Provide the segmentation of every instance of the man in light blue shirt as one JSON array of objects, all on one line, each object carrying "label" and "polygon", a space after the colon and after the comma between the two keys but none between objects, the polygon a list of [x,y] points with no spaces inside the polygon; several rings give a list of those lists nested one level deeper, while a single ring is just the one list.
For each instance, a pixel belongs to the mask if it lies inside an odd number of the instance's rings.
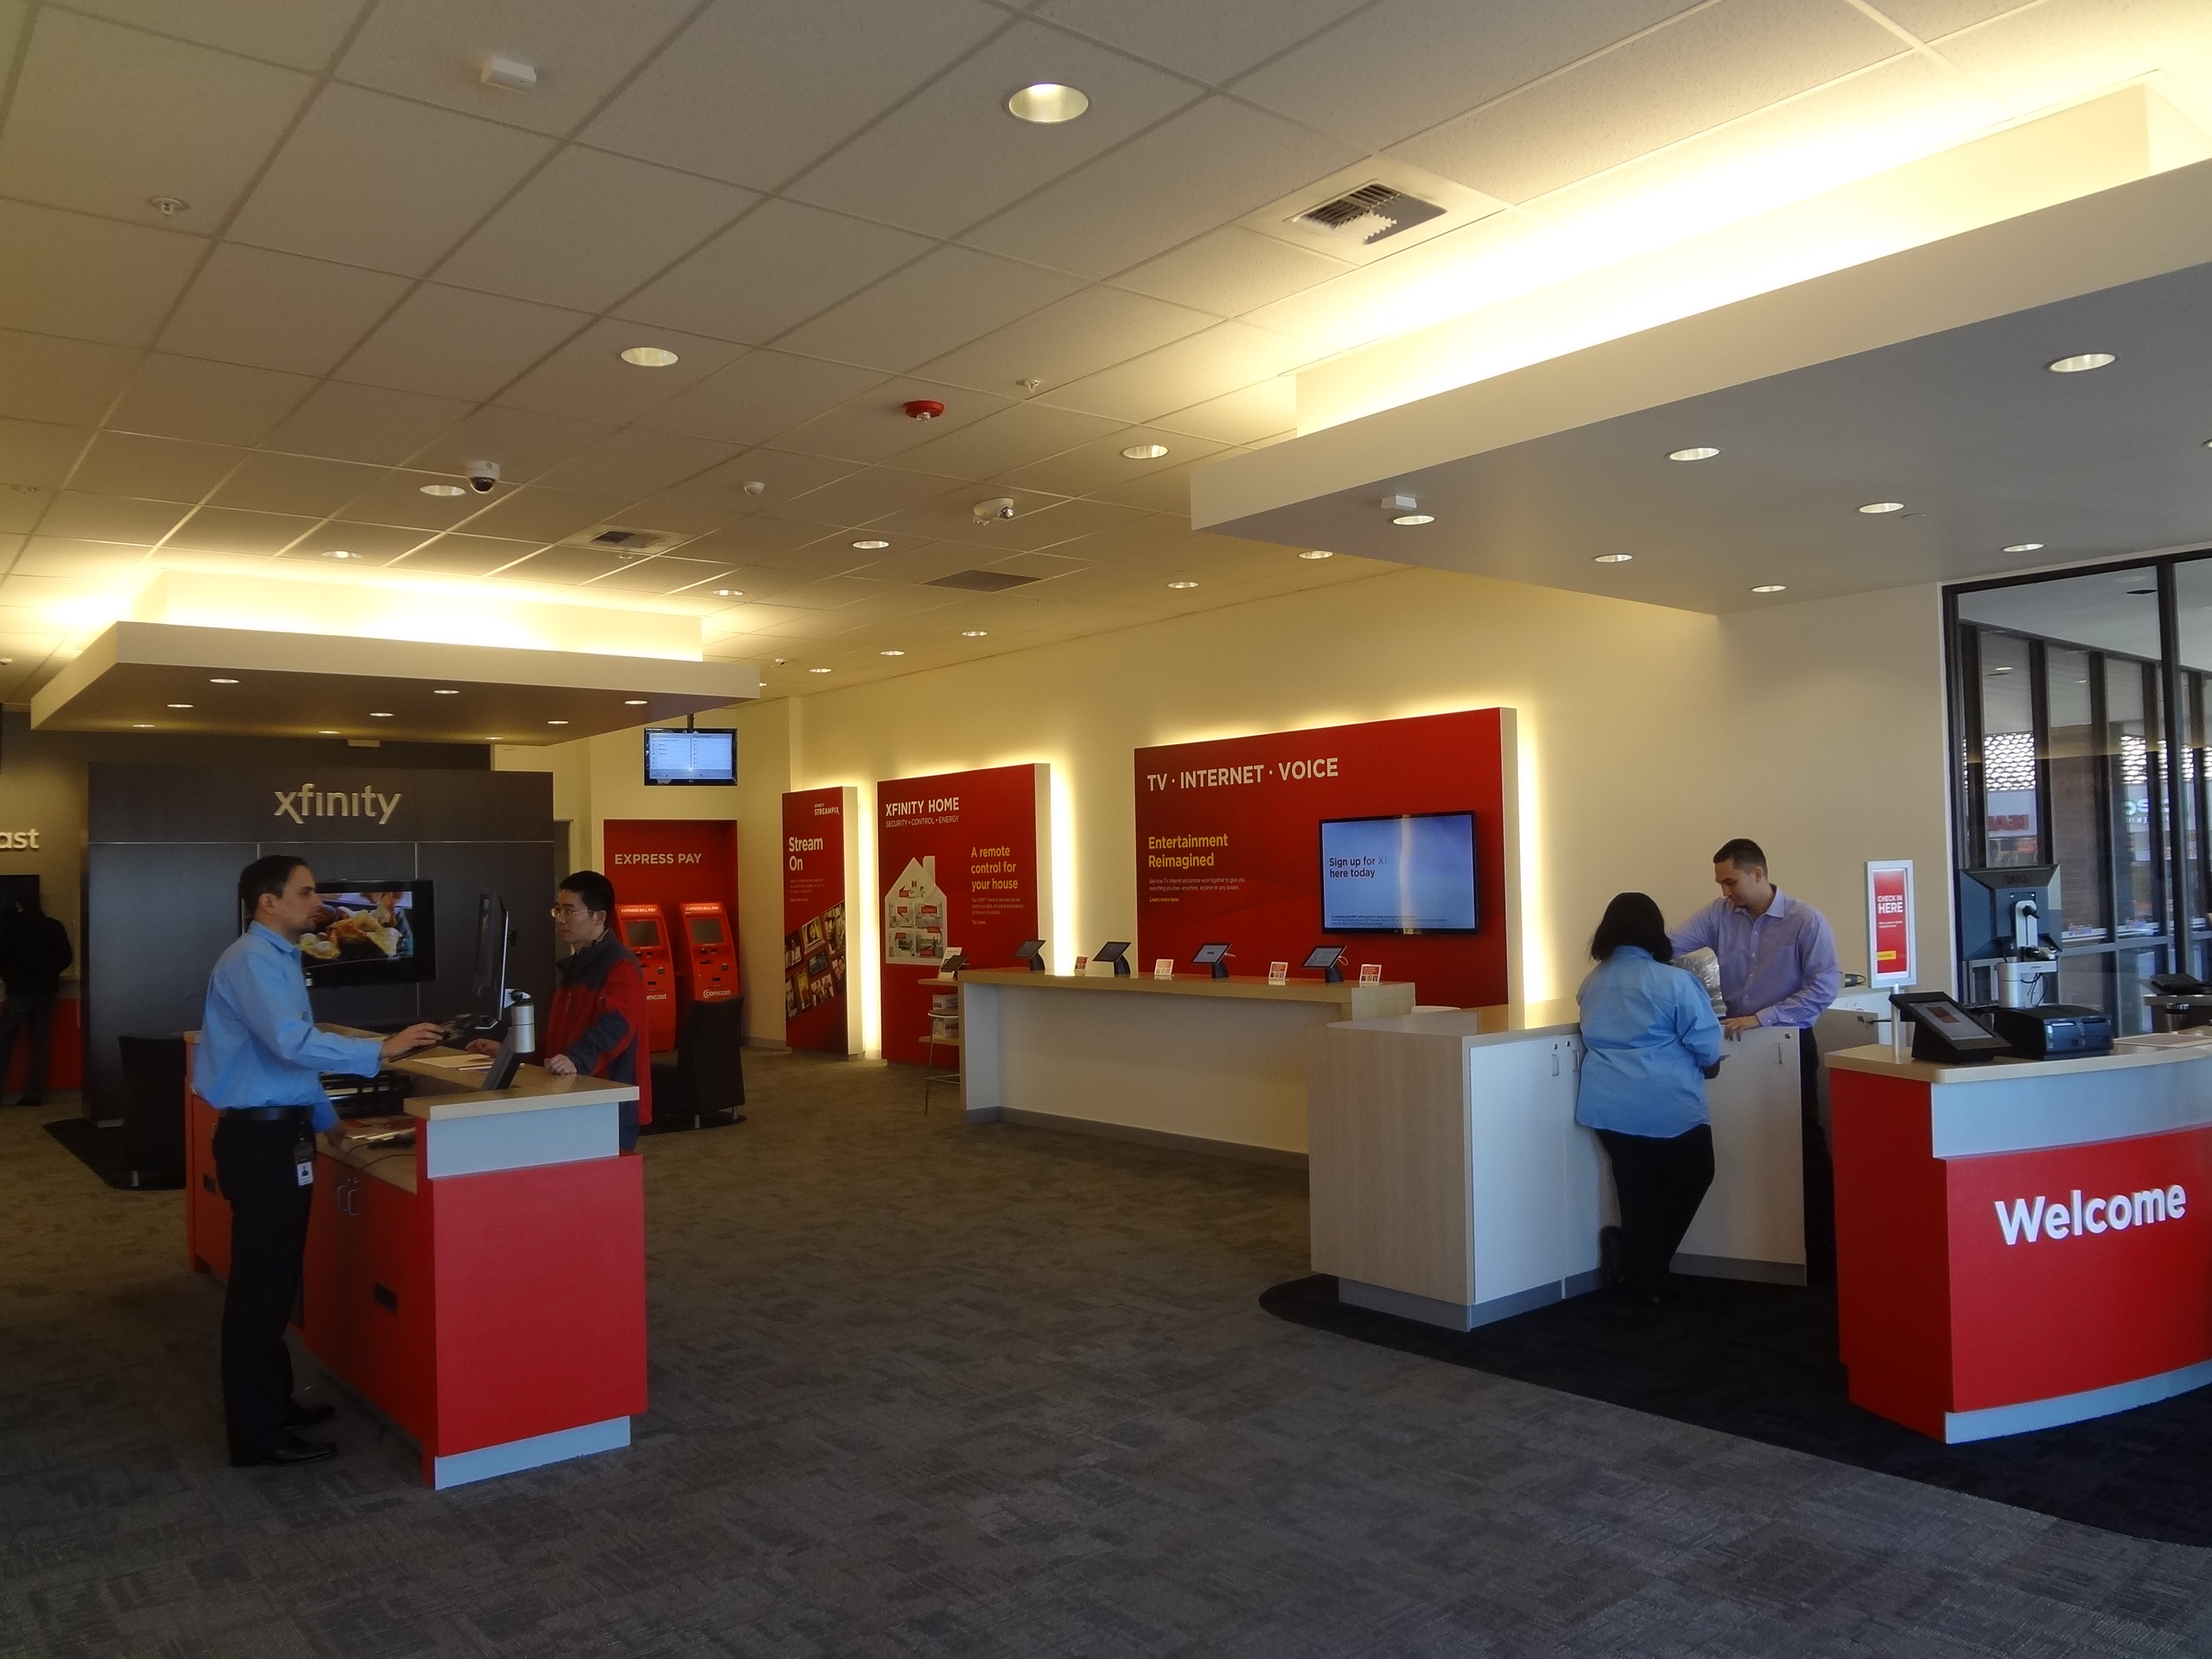
[{"label": "man in light blue shirt", "polygon": [[1801,1064],[1801,1137],[1803,1152],[1806,1249],[1809,1277],[1830,1276],[1833,1270],[1833,1178],[1826,1142],[1818,1120],[1818,1056],[1811,1029],[1839,994],[1841,981],[1832,932],[1821,913],[1782,892],[1769,878],[1765,854],[1756,842],[1740,837],[1729,841],[1714,855],[1714,874],[1723,896],[1669,934],[1677,955],[1704,946],[1717,952],[1726,1014],[1722,1029],[1733,1040],[1757,1025],[1796,1028]]},{"label": "man in light blue shirt", "polygon": [[333,1445],[300,1438],[293,1431],[329,1417],[331,1407],[296,1405],[285,1330],[298,1291],[313,1190],[313,1133],[338,1121],[319,1079],[324,1071],[373,1077],[383,1062],[441,1040],[441,1027],[420,1023],[387,1038],[340,1036],[314,1024],[297,939],[314,924],[321,903],[312,871],[295,856],[274,854],[250,864],[240,877],[238,898],[251,924],[222,955],[210,977],[192,1070],[193,1090],[220,1113],[213,1146],[222,1192],[232,1206],[231,1262],[222,1318],[222,1370],[231,1462],[237,1467],[313,1463],[335,1455]]}]

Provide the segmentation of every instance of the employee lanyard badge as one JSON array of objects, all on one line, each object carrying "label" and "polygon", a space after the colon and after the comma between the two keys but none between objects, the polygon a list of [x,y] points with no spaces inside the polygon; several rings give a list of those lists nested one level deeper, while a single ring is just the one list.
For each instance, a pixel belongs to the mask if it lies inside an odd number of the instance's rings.
[{"label": "employee lanyard badge", "polygon": [[310,1134],[303,1129],[295,1142],[293,1155],[296,1182],[301,1188],[311,1187],[313,1182],[314,1146]]}]

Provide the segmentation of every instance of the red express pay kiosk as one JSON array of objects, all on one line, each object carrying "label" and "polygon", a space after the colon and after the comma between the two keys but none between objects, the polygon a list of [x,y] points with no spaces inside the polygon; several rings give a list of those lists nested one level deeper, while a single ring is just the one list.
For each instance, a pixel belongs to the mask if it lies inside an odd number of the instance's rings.
[{"label": "red express pay kiosk", "polygon": [[730,1000],[739,995],[738,968],[726,908],[720,902],[686,902],[680,908],[683,933],[682,982],[685,1003]]},{"label": "red express pay kiosk", "polygon": [[1836,1194],[1839,1343],[1854,1403],[1938,1439],[1956,1443],[2014,1434],[2126,1410],[2212,1382],[2212,1042],[2185,1033],[2122,1040],[2115,1053],[2092,1057],[1948,1065],[1894,1058],[1887,1047],[1850,1048],[1828,1057]]},{"label": "red express pay kiosk", "polygon": [[647,1024],[648,1050],[663,1053],[675,1047],[678,1024],[675,969],[660,907],[653,904],[617,903],[617,915],[623,940],[639,963],[645,984]]}]

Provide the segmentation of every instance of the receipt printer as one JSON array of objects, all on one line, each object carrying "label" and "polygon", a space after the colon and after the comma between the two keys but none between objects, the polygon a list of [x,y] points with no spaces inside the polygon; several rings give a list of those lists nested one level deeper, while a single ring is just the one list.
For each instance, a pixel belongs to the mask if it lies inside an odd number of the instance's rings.
[{"label": "receipt printer", "polygon": [[2086,1006],[2049,1004],[2028,1008],[1992,1007],[1976,1011],[2009,1043],[2014,1054],[2027,1060],[2048,1060],[2097,1055],[2111,1053],[2114,1045],[2112,1021],[2106,1012]]}]

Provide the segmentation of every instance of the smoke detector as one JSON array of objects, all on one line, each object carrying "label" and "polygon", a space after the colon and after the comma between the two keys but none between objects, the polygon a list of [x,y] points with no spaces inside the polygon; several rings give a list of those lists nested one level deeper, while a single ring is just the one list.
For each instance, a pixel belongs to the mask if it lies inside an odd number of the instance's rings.
[{"label": "smoke detector", "polygon": [[1356,264],[1369,263],[1504,210],[1507,204],[1385,156],[1358,164],[1276,202],[1237,222],[1246,228]]},{"label": "smoke detector", "polygon": [[480,77],[484,85],[524,94],[533,90],[538,82],[538,73],[534,66],[524,61],[492,55],[482,61]]}]

